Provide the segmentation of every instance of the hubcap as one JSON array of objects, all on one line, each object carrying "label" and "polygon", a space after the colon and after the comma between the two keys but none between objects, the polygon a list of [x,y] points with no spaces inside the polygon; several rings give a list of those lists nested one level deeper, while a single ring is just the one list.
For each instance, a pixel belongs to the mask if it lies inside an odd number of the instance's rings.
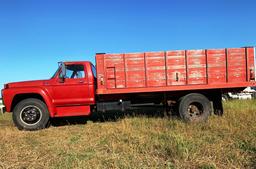
[{"label": "hubcap", "polygon": [[203,114],[203,106],[201,104],[195,103],[193,103],[189,105],[188,109],[188,113],[191,119],[194,120],[202,115],[200,114]]},{"label": "hubcap", "polygon": [[42,114],[41,110],[37,107],[33,105],[28,106],[24,107],[21,111],[20,116],[21,121],[27,125],[34,125],[38,123],[41,119],[42,118]]}]

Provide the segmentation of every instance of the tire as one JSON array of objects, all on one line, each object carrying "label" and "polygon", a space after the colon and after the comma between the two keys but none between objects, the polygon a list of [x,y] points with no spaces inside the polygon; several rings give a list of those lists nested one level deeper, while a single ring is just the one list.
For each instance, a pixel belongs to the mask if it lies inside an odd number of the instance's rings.
[{"label": "tire", "polygon": [[42,129],[46,127],[49,121],[49,113],[46,104],[42,101],[38,99],[31,98],[20,101],[15,107],[13,113],[13,121],[19,130],[28,130],[32,131],[33,130],[37,130]]},{"label": "tire", "polygon": [[181,98],[179,102],[179,109],[178,107],[180,117],[186,122],[206,122],[211,112],[211,105],[209,100],[204,95],[196,93],[191,93],[193,94],[189,94]]}]

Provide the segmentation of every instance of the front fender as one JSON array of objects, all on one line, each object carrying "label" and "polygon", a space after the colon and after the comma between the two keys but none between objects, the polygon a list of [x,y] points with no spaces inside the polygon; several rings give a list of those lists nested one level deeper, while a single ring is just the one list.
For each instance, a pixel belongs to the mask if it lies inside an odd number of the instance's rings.
[{"label": "front fender", "polygon": [[49,114],[50,112],[50,117],[53,117],[54,115],[55,109],[52,102],[52,99],[49,93],[45,90],[39,87],[31,87],[27,88],[14,88],[4,89],[2,92],[4,104],[6,106],[6,110],[7,112],[11,112],[12,106],[12,104],[14,100],[15,96],[22,95],[32,95],[30,94],[40,95],[44,100],[48,108]]}]

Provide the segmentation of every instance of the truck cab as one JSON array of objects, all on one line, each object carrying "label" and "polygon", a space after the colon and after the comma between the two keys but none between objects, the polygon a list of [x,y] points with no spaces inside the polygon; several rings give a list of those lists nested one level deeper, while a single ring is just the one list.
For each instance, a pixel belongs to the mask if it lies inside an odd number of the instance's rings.
[{"label": "truck cab", "polygon": [[54,117],[77,116],[90,115],[91,111],[91,106],[95,104],[96,76],[96,70],[93,64],[87,61],[79,62],[60,62],[58,68],[51,79],[46,80],[28,81],[11,83],[5,84],[2,93],[3,102],[6,107],[6,112],[13,112],[13,118],[14,122],[19,129],[24,129],[33,130],[43,128],[47,125],[49,118]]}]

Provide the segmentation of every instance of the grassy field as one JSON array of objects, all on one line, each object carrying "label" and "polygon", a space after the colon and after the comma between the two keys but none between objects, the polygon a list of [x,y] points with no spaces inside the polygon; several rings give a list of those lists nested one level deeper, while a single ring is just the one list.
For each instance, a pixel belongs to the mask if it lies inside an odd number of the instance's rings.
[{"label": "grassy field", "polygon": [[85,124],[69,125],[54,127],[39,131],[31,132],[18,131],[13,125],[10,114],[0,115],[0,168],[103,168],[191,168],[208,169],[221,168],[225,169],[240,168],[256,168],[256,101],[231,101],[224,103],[225,113],[223,117],[211,116],[208,122],[203,124],[186,124],[177,119],[171,119],[158,117],[138,116],[121,118],[116,121],[96,122],[89,121]]}]

